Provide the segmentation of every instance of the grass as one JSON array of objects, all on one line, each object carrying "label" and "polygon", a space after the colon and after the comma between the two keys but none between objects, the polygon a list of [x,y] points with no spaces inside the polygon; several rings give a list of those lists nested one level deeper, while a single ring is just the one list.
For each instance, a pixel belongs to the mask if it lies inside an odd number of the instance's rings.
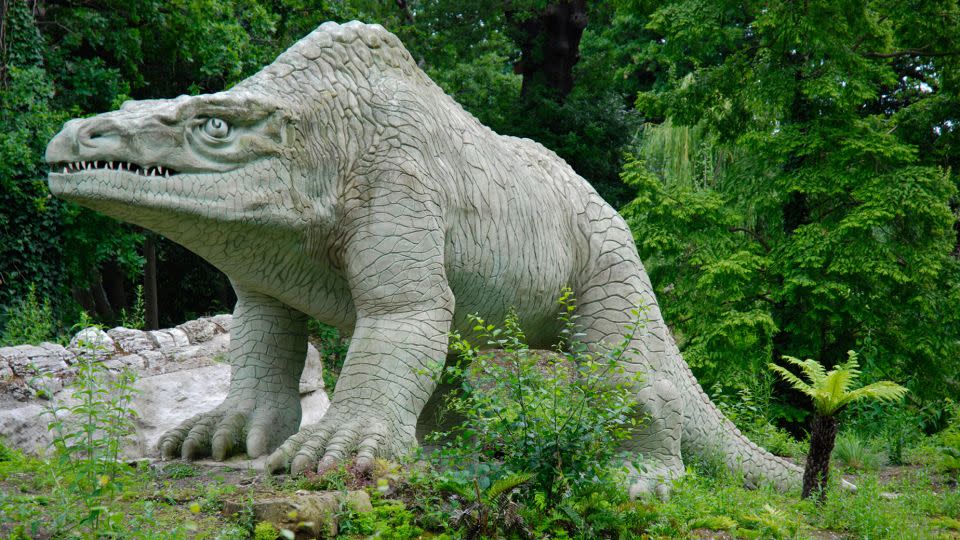
[{"label": "grass", "polygon": [[[739,478],[710,466],[694,464],[676,485],[671,499],[665,503],[653,500],[639,501],[644,534],[652,538],[960,538],[960,496],[957,473],[938,472],[933,466],[882,467],[847,477],[860,487],[856,494],[833,488],[824,506],[800,500],[797,492],[782,493],[768,487],[752,490],[742,488]],[[132,538],[248,538],[257,524],[232,521],[220,515],[223,499],[309,488],[356,487],[356,479],[334,477],[329,481],[257,477],[250,473],[175,462],[138,470],[117,496],[123,522],[117,536]],[[370,517],[346,515],[360,539],[375,533],[386,538],[459,537],[455,531],[439,531],[448,512],[436,481],[421,473],[405,475],[389,468],[390,490],[385,490],[383,481],[372,480],[366,484],[377,509]],[[54,529],[62,520],[53,496],[54,487],[46,460],[3,449],[0,453],[0,536],[12,538],[45,538],[56,532],[58,537],[71,538],[70,531]],[[431,501],[428,507],[415,501]]]}]

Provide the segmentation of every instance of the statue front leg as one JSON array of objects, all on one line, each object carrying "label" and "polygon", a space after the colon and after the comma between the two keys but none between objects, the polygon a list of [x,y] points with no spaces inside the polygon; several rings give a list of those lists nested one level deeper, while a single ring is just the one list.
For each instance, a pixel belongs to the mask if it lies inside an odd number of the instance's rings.
[{"label": "statue front leg", "polygon": [[295,474],[313,468],[323,470],[355,454],[360,470],[370,467],[375,457],[397,458],[415,448],[417,420],[436,387],[446,356],[454,303],[444,270],[443,225],[428,202],[414,197],[420,190],[403,190],[404,182],[391,177],[387,183],[364,186],[350,199],[358,204],[345,210],[345,230],[352,231],[344,253],[346,272],[357,315],[357,319],[349,350],[326,415],[320,422],[305,427],[281,446],[270,458],[267,465],[272,472],[289,468]]},{"label": "statue front leg", "polygon": [[252,459],[272,450],[298,429],[301,418],[299,384],[307,348],[306,316],[270,297],[237,288],[238,299],[233,318],[229,358],[232,366],[230,386],[226,400],[213,410],[195,416],[164,435],[157,444],[164,458],[181,456],[186,460],[211,455],[216,461],[245,451]]}]

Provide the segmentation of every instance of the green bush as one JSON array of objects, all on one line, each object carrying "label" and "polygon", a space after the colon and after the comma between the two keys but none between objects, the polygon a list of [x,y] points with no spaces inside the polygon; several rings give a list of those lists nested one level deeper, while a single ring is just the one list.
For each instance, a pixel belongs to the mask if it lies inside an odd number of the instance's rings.
[{"label": "green bush", "polygon": [[55,325],[53,312],[49,299],[45,299],[41,302],[38,298],[35,284],[31,284],[28,289],[26,297],[13,307],[8,310],[7,318],[2,337],[3,345],[37,344],[55,337]]},{"label": "green bush", "polygon": [[952,419],[947,428],[937,436],[940,442],[939,451],[941,468],[949,472],[960,472],[960,405],[953,405],[954,412]]},{"label": "green bush", "polygon": [[255,527],[253,536],[255,540],[276,540],[280,534],[278,530],[271,522],[258,522]]},{"label": "green bush", "polygon": [[441,468],[446,468],[451,477],[479,490],[486,490],[498,481],[518,473],[530,473],[534,477],[525,487],[523,501],[530,502],[539,496],[547,509],[555,509],[564,498],[584,493],[601,483],[622,484],[623,457],[617,453],[619,445],[629,438],[637,423],[635,391],[637,379],[624,373],[621,362],[640,323],[629,325],[624,339],[612,348],[592,352],[580,341],[576,328],[575,304],[569,289],[564,289],[560,299],[562,331],[562,340],[555,353],[543,355],[532,352],[527,345],[516,315],[511,312],[501,329],[476,316],[471,317],[474,332],[486,347],[497,350],[483,352],[463,336],[454,334],[450,344],[461,360],[446,370],[446,376],[460,383],[460,390],[447,400],[447,411],[464,419],[452,433],[435,434],[434,441],[445,441],[434,455]]}]

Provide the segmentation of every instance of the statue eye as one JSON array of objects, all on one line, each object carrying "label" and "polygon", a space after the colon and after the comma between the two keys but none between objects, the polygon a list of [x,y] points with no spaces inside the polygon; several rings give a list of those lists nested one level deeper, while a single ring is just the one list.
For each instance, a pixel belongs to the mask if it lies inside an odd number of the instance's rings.
[{"label": "statue eye", "polygon": [[219,139],[226,138],[230,131],[230,126],[224,120],[217,118],[208,118],[202,127],[205,134],[213,138]]}]

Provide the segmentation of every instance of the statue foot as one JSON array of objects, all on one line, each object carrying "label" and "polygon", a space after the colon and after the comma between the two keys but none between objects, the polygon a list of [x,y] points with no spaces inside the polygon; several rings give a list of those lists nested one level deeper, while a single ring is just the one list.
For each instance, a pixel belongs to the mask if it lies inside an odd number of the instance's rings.
[{"label": "statue foot", "polygon": [[650,468],[642,472],[637,472],[632,465],[627,465],[631,472],[628,476],[628,493],[631,500],[648,496],[654,495],[664,502],[668,500],[671,494],[673,482],[681,478],[686,473],[682,463],[673,463],[667,466],[661,462],[650,463]]},{"label": "statue foot", "polygon": [[218,461],[245,451],[251,459],[266,454],[288,436],[296,432],[300,422],[299,396],[295,396],[293,403],[278,405],[275,398],[269,401],[256,399],[232,399],[228,397],[223,403],[211,411],[194,416],[163,435],[158,442],[158,448],[163,459],[177,458],[178,454],[184,459],[196,459],[209,456]]},{"label": "statue foot", "polygon": [[266,463],[266,469],[272,473],[281,473],[289,467],[291,474],[296,475],[308,470],[325,471],[356,455],[356,467],[361,472],[367,472],[372,468],[376,457],[397,457],[398,449],[413,448],[415,444],[414,429],[399,429],[391,425],[390,416],[383,414],[358,414],[354,411],[346,412],[350,408],[333,405],[320,422],[306,426],[290,438],[271,454]]}]

